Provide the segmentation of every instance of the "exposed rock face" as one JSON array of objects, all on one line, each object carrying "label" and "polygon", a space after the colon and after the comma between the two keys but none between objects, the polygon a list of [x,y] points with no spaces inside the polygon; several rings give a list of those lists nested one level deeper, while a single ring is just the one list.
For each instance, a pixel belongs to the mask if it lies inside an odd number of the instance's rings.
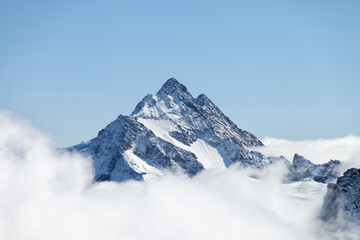
[{"label": "exposed rock face", "polygon": [[298,181],[306,179],[310,179],[319,182],[323,183],[327,183],[335,180],[339,175],[339,171],[340,161],[336,160],[330,160],[329,162],[322,164],[315,164],[301,156],[297,154],[294,154],[293,162],[289,169],[290,171],[288,177],[290,181]]},{"label": "exposed rock face", "polygon": [[[263,168],[275,162],[283,162],[290,168],[290,162],[283,157],[266,157],[259,152],[251,151],[249,147],[263,146],[262,142],[252,134],[239,128],[227,117],[221,111],[212,101],[203,94],[194,99],[186,87],[173,78],[170,78],[155,95],[147,95],[136,107],[130,116],[120,116],[105,128],[99,132],[97,137],[87,142],[68,148],[69,151],[77,151],[91,156],[94,162],[96,181],[122,181],[130,179],[141,180],[146,180],[160,176],[166,171],[178,171],[193,176],[204,169],[215,168],[225,168],[236,162],[244,167]],[[291,168],[296,175],[290,180],[301,180],[309,175],[308,172],[299,169],[313,168],[312,163],[297,164]],[[329,180],[326,175],[331,167],[326,167],[318,171],[323,182]],[[316,177],[316,170],[309,170],[311,176]]]},{"label": "exposed rock face", "polygon": [[346,227],[346,225],[351,224],[360,225],[360,169],[351,168],[344,173],[343,176],[338,178],[336,184],[328,184],[328,190],[326,195],[324,198],[324,203],[322,208],[321,217],[322,220],[332,223],[335,222],[342,227]]},{"label": "exposed rock face", "polygon": [[203,166],[197,161],[196,156],[192,153],[175,146],[157,137],[143,125],[132,118],[120,115],[116,120],[111,123],[105,128],[99,132],[97,137],[91,140],[87,143],[83,143],[70,148],[70,152],[76,150],[83,153],[91,155],[94,161],[94,165],[96,172],[95,180],[100,181],[112,180],[115,181],[121,181],[129,179],[144,180],[143,175],[151,171],[154,175],[159,174],[155,169],[170,169],[179,167],[190,176],[194,175],[203,169]]}]

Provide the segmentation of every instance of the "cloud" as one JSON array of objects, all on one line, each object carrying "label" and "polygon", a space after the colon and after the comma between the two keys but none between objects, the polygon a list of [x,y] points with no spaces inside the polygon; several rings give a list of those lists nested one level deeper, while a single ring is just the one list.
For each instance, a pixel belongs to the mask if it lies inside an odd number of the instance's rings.
[{"label": "cloud", "polygon": [[268,156],[277,156],[282,155],[291,161],[295,152],[301,155],[315,163],[323,163],[333,159],[339,160],[345,163],[346,168],[353,167],[360,167],[360,136],[350,135],[342,138],[298,141],[292,141],[284,139],[274,138],[266,138],[262,140],[265,146],[266,147],[254,148],[254,150],[260,151]]},{"label": "cloud", "polygon": [[93,173],[91,160],[75,154],[58,153],[52,146],[50,138],[41,133],[27,122],[8,113],[0,113],[0,239],[14,239],[18,240],[67,239],[201,239],[329,239],[320,235],[320,224],[317,218],[326,186],[320,183],[308,182],[285,185],[278,183],[275,173],[281,170],[281,165],[262,173],[267,181],[251,178],[253,172],[249,170],[241,170],[235,165],[229,169],[220,171],[205,171],[193,178],[170,175],[156,181],[148,182],[137,182],[131,181],[123,183],[107,182],[92,184]]}]

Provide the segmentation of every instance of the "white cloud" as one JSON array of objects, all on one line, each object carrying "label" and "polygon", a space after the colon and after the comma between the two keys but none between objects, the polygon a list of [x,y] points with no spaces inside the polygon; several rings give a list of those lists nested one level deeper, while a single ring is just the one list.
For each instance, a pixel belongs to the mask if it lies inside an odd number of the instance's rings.
[{"label": "white cloud", "polygon": [[360,137],[357,136],[350,135],[342,138],[328,139],[309,140],[301,141],[292,141],[284,139],[272,138],[266,138],[262,140],[265,146],[266,147],[255,148],[253,149],[260,151],[266,155],[271,156],[277,156],[282,155],[291,161],[295,153],[297,153],[301,155],[315,163],[323,163],[333,159],[339,160],[345,163],[346,167],[360,167]]},{"label": "white cloud", "polygon": [[167,176],[160,180],[151,182],[131,182],[121,183],[107,182],[91,184],[93,174],[90,160],[75,154],[57,153],[51,146],[51,141],[28,123],[6,113],[0,113],[0,239],[32,240],[55,239],[209,239],[317,239],[319,224],[317,219],[326,185],[311,182],[288,185],[279,184],[272,175],[280,169],[275,165],[273,170],[265,171],[267,182],[247,177],[253,172],[240,170],[235,166],[229,169],[220,171],[206,171],[191,179],[184,176]]}]

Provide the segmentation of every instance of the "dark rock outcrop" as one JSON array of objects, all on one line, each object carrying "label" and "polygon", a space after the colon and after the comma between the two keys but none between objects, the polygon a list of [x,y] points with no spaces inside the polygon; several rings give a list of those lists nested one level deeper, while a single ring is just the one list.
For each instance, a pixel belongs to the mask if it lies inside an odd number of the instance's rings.
[{"label": "dark rock outcrop", "polygon": [[360,169],[351,168],[345,172],[342,176],[338,178],[335,184],[328,184],[328,189],[326,194],[324,198],[324,201],[321,213],[321,219],[326,222],[331,223],[335,223],[341,227],[346,227],[346,225],[353,224],[360,226]]}]

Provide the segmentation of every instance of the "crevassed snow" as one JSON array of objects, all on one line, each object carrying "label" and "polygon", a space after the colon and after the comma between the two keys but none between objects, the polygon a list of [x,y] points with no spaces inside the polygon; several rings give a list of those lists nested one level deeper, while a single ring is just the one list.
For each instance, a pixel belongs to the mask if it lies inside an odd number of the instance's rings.
[{"label": "crevassed snow", "polygon": [[158,169],[152,166],[151,166],[145,161],[141,159],[137,156],[134,154],[132,149],[125,151],[123,154],[124,159],[133,170],[139,173],[145,173],[143,176],[144,180],[146,181],[158,178],[160,176],[162,176],[162,172]]},{"label": "crevassed snow", "polygon": [[177,130],[176,126],[175,126],[168,120],[161,120],[147,119],[139,118],[138,121],[144,125],[154,133],[158,137],[173,144],[178,147],[191,152],[195,154],[199,162],[202,163],[205,169],[209,169],[214,168],[223,169],[227,167],[230,163],[231,159],[224,159],[216,148],[214,148],[201,139],[197,140],[189,146],[186,145],[180,142],[169,135],[169,132]]}]

